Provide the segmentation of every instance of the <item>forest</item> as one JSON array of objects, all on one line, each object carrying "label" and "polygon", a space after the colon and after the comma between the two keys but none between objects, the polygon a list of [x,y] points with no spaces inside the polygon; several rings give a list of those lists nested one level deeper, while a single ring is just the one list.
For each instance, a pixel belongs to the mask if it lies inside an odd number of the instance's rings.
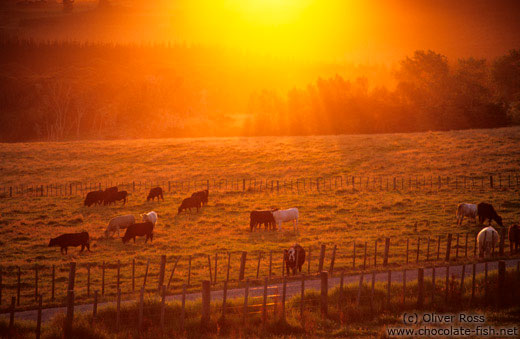
[{"label": "forest", "polygon": [[[401,60],[390,70],[384,67],[366,67],[367,74],[331,74],[331,68],[309,66],[294,67],[289,60],[253,58],[216,47],[180,44],[126,44],[37,41],[18,39],[3,39],[0,45],[0,142],[184,137],[292,135],[383,133],[501,127],[520,123],[520,48],[493,60],[470,58],[450,60],[445,56],[430,50],[419,50]],[[311,74],[324,74],[307,81],[300,75],[304,72]]]}]

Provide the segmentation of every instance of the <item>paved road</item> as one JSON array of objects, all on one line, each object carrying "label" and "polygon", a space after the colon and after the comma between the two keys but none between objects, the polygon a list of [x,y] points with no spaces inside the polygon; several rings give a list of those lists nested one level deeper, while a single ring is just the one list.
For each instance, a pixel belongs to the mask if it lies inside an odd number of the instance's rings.
[{"label": "paved road", "polygon": [[[57,313],[66,313],[66,307],[56,307],[42,310],[42,322],[49,322]],[[286,290],[288,300],[292,296],[301,294],[301,281],[293,281],[287,283]],[[37,315],[37,310],[15,312],[15,319],[32,320],[36,321]],[[313,289],[319,291],[321,283],[319,279],[314,279],[305,281],[305,289]],[[241,298],[244,296],[244,288],[228,290],[228,299]],[[263,296],[263,286],[251,287],[249,290],[249,298],[259,297]],[[75,312],[91,312],[93,307],[92,304],[75,305]],[[446,271],[445,267],[436,267],[436,276],[439,282],[444,282]],[[268,286],[268,294],[273,294],[277,291],[281,294],[282,288],[282,283],[276,283]],[[403,277],[403,271],[392,271],[392,282],[398,283],[402,283]],[[344,284],[358,282],[362,273],[355,275],[349,275],[344,277]],[[412,281],[417,280],[417,269],[409,269],[406,274],[406,281]],[[380,272],[375,274],[375,282],[386,282],[388,279],[388,272]],[[223,296],[223,290],[211,291],[211,301],[221,301]],[[340,285],[340,276],[334,276],[328,280],[329,289]],[[462,265],[450,266],[450,275],[453,274],[460,276],[462,271]],[[191,293],[186,295],[186,300],[193,301],[201,298],[201,292],[196,293]],[[498,261],[488,262],[488,271],[498,270]],[[516,267],[517,263],[520,259],[506,260],[506,267]],[[181,295],[167,296],[166,301],[181,301]],[[484,273],[484,263],[478,263],[476,266],[476,273]],[[472,274],[472,265],[466,265],[465,274],[469,278]],[[432,268],[424,268],[424,273],[425,279],[432,275]],[[372,273],[365,273],[362,278],[366,282],[371,281]],[[98,304],[98,308],[115,304],[115,302],[107,302]],[[122,301],[122,304],[134,303],[135,300]],[[8,314],[1,314],[0,317],[8,317]]]}]

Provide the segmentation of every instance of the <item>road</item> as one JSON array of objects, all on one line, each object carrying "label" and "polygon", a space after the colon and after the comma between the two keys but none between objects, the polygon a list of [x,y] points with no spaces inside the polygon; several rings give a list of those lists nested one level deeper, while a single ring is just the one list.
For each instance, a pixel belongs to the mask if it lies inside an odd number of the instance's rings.
[{"label": "road", "polygon": [[[56,307],[42,310],[42,322],[48,322],[57,314],[62,313],[66,313],[66,307]],[[287,283],[286,288],[287,300],[292,296],[301,294],[301,281],[292,281]],[[15,319],[28,320],[37,321],[37,311],[33,310],[15,312]],[[229,289],[227,295],[228,300],[238,298],[244,298],[244,288],[238,288],[236,289]],[[305,289],[309,291],[313,289],[319,291],[321,283],[319,279],[305,280]],[[249,289],[249,298],[259,297],[263,296],[263,286],[256,286]],[[439,283],[444,281],[446,271],[446,267],[436,267],[436,278]],[[93,308],[93,304],[84,304],[80,305],[76,305],[74,312],[91,312]],[[277,291],[281,294],[283,283],[275,283],[268,286],[268,294],[273,294]],[[392,283],[402,283],[403,277],[403,271],[392,271]],[[344,277],[344,284],[359,282],[361,274],[348,275]],[[385,271],[375,273],[375,282],[387,282],[388,278],[388,273]],[[418,269],[409,269],[406,274],[406,281],[412,281],[417,280]],[[340,285],[340,278],[338,274],[333,277],[329,277],[328,283],[329,289]],[[223,290],[211,291],[211,301],[221,301],[223,296]],[[450,273],[460,277],[462,270],[462,265],[450,266]],[[201,298],[201,292],[186,294],[186,301],[194,301]],[[166,302],[177,301],[181,301],[181,295],[172,295],[166,297]],[[498,269],[498,261],[488,262],[488,270],[493,271]],[[506,260],[506,267],[516,267],[517,263],[520,259]],[[476,265],[476,274],[483,273],[485,266],[483,262]],[[472,265],[466,265],[465,273],[466,279],[472,275]],[[372,273],[363,273],[363,280],[370,283],[372,278]],[[424,277],[427,278],[431,276],[432,271],[431,267],[424,269]],[[114,306],[115,302],[98,303],[98,309],[109,305]],[[128,300],[120,302],[123,304],[134,303],[136,300]],[[8,318],[8,314],[4,313],[0,317]]]}]

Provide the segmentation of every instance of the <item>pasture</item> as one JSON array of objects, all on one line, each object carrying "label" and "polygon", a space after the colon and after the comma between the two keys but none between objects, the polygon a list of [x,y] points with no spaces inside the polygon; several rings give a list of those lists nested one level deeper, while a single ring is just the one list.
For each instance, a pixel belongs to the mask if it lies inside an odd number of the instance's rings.
[{"label": "pasture", "polygon": [[[50,267],[56,264],[56,302],[61,303],[65,294],[67,262],[78,261],[76,300],[86,300],[86,263],[91,265],[91,292],[100,289],[102,263],[106,261],[106,296],[115,296],[115,271],[117,260],[121,262],[121,288],[124,294],[130,294],[131,261],[136,260],[137,285],[142,284],[145,262],[150,259],[149,290],[155,290],[160,255],[167,255],[167,278],[176,256],[182,256],[174,275],[171,290],[177,290],[186,282],[188,267],[187,256],[192,255],[191,285],[200,288],[200,281],[208,279],[208,254],[214,266],[214,256],[218,253],[218,282],[226,277],[227,252],[231,252],[231,279],[238,279],[239,252],[248,251],[246,277],[255,278],[258,253],[263,252],[259,276],[267,276],[269,251],[273,251],[273,275],[281,276],[282,250],[298,241],[305,249],[312,248],[312,271],[316,271],[320,244],[327,244],[327,266],[332,245],[337,245],[336,268],[352,268],[353,242],[357,243],[357,254],[360,258],[367,241],[369,257],[373,257],[374,242],[377,238],[382,249],[385,236],[392,238],[390,266],[403,265],[405,261],[406,239],[432,238],[449,233],[477,233],[481,228],[465,219],[461,226],[456,225],[455,211],[459,202],[491,202],[508,226],[520,219],[519,188],[490,188],[398,190],[354,190],[348,188],[303,192],[272,192],[210,191],[209,204],[199,212],[177,214],[177,209],[187,192],[165,192],[165,202],[146,202],[147,191],[139,191],[131,194],[126,205],[84,207],[82,196],[41,197],[19,196],[0,198],[0,263],[3,268],[4,299],[16,293],[17,265],[22,269],[22,305],[30,306],[34,299],[34,266],[39,265],[40,293],[44,293],[44,303],[48,302]],[[0,150],[2,161],[0,186],[19,183],[34,184],[57,182],[117,182],[137,180],[157,181],[182,179],[239,178],[270,179],[343,175],[341,174],[404,176],[468,175],[478,177],[498,173],[516,174],[520,160],[520,127],[507,129],[386,135],[302,137],[110,141],[54,143],[2,144]],[[139,215],[153,210],[159,215],[152,243],[144,244],[144,238],[124,245],[120,239],[104,239],[104,231],[111,217],[127,214]],[[299,230],[294,234],[291,223],[285,224],[282,232],[249,231],[249,211],[271,207],[297,207],[300,213]],[[58,248],[47,248],[49,239],[63,233],[79,232],[84,230],[90,233],[92,252],[79,253],[79,248],[69,248],[69,255],[61,255]]]}]

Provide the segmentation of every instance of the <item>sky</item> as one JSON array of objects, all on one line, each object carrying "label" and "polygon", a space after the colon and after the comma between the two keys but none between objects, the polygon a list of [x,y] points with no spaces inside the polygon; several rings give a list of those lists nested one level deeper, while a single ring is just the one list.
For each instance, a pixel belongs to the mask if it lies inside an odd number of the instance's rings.
[{"label": "sky", "polygon": [[174,42],[218,46],[245,53],[306,62],[394,63],[417,50],[434,50],[451,58],[467,57],[492,58],[505,53],[510,49],[520,48],[520,1],[516,0],[319,0],[159,0],[153,1],[131,0],[111,0],[112,10],[105,13],[92,11],[97,1],[79,0],[75,2],[75,16],[68,20],[34,20],[27,24],[13,26],[28,36],[47,39],[66,39],[120,42]]}]

